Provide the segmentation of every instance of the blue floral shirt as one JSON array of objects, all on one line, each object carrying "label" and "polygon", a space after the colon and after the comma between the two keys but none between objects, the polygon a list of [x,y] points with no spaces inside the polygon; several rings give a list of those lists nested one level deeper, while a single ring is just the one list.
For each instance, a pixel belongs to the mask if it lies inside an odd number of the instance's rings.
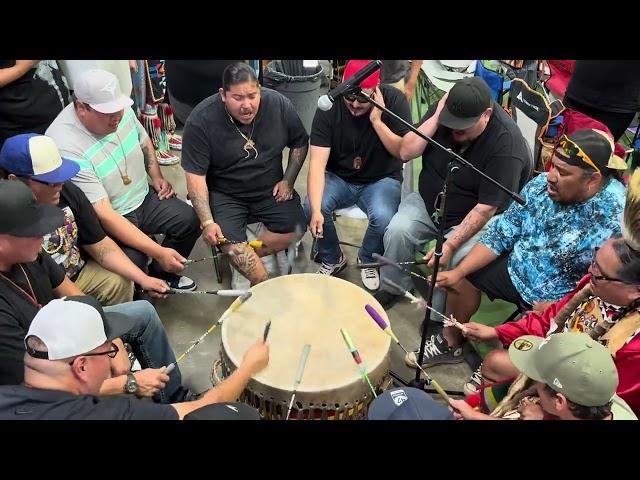
[{"label": "blue floral shirt", "polygon": [[478,241],[498,255],[510,251],[507,266],[509,274],[514,286],[524,300],[530,304],[540,301],[556,301],[572,290],[589,267],[594,249],[615,234],[619,234],[626,193],[625,186],[613,178],[595,196],[580,204],[565,205],[552,201],[547,192],[547,174],[545,173],[530,181],[521,192],[527,203],[523,206],[513,202],[505,212],[487,227],[487,229]]}]

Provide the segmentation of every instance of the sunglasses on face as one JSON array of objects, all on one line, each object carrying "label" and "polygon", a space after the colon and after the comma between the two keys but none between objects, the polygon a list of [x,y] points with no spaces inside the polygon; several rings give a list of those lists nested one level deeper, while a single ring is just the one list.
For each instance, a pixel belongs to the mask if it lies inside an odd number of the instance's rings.
[{"label": "sunglasses on face", "polygon": [[360,103],[366,103],[368,102],[364,95],[361,93],[356,93],[354,94],[345,94],[344,97],[348,102],[355,102],[356,100]]},{"label": "sunglasses on face", "polygon": [[559,146],[562,147],[565,153],[570,156],[576,156],[584,162],[596,170],[596,172],[601,173],[600,170],[590,158],[576,143],[569,139],[566,135],[562,135],[559,142]]}]

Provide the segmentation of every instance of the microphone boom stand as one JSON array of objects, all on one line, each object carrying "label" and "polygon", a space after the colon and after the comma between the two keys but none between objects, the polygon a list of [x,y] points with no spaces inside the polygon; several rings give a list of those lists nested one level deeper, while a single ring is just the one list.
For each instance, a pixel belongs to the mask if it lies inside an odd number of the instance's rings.
[{"label": "microphone boom stand", "polygon": [[[436,241],[432,279],[428,286],[427,305],[431,308],[435,286],[435,280],[439,271],[445,234],[445,225],[447,209],[447,196],[453,176],[458,169],[462,166],[472,169],[478,175],[509,195],[513,200],[522,205],[526,204],[525,200],[517,193],[512,191],[478,169],[472,164],[449,148],[447,148],[421,132],[408,122],[377,102],[357,88],[360,95],[377,108],[393,117],[407,127],[414,133],[424,140],[447,152],[451,158],[448,164],[445,180],[436,215],[438,223],[438,232]],[[422,389],[429,392],[436,392],[426,388],[430,381],[421,378],[420,368],[415,367],[415,379],[407,382],[391,371],[391,376],[405,385]],[[424,358],[425,345],[428,335],[430,318],[429,309],[425,309],[425,317],[422,324],[422,333],[417,363],[421,365]],[[450,395],[464,395],[463,392],[444,390]]]}]

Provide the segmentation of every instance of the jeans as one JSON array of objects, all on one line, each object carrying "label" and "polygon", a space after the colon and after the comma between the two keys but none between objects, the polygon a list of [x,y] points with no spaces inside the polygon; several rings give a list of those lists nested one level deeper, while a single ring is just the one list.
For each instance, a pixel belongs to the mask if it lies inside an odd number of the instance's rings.
[{"label": "jeans", "polygon": [[[439,227],[434,224],[427,211],[423,200],[418,192],[412,192],[401,203],[396,214],[388,225],[384,235],[384,256],[396,262],[415,260],[415,252],[437,237]],[[383,281],[386,279],[390,280],[406,290],[410,290],[412,283],[411,277],[391,266],[382,266],[380,270],[381,282],[380,289],[393,294],[401,294]],[[454,267],[459,264],[477,242],[480,236],[486,228],[496,217],[496,215],[486,223],[484,227],[460,247],[456,251],[451,259],[447,269]],[[432,304],[433,308],[443,313],[446,306],[446,292],[438,287],[434,292]],[[457,226],[445,230],[445,237],[449,237]],[[441,318],[432,313],[431,320],[442,323]]]},{"label": "jeans", "polygon": [[[143,300],[130,302],[103,308],[106,313],[113,312],[124,314],[136,320],[135,327],[122,337],[122,341],[130,344],[134,353],[142,368],[160,368],[176,361],[174,353],[170,345],[166,332],[155,309],[149,302]],[[169,380],[164,389],[154,396],[154,401],[162,403],[174,403],[183,401],[189,392],[182,384],[181,374],[177,364],[175,368],[169,375]]]},{"label": "jeans", "polygon": [[[201,234],[198,217],[192,207],[178,198],[161,200],[151,186],[149,192],[139,208],[123,216],[146,234],[166,234],[161,246],[174,249],[185,258],[188,258],[195,243]],[[123,251],[141,270],[146,271],[147,259],[146,254],[127,246],[121,245]],[[149,266],[149,274],[161,278],[169,278],[174,274],[169,274],[163,271],[155,259]]]},{"label": "jeans", "polygon": [[[397,210],[400,203],[401,181],[388,177],[369,184],[353,184],[328,171],[325,174],[325,185],[322,200],[321,211],[324,218],[323,233],[323,238],[318,240],[318,252],[319,260],[325,263],[332,264],[339,263],[341,256],[337,233],[332,217],[333,212],[338,209],[356,205],[367,214],[369,224],[362,242],[362,247],[359,253],[359,259],[365,263],[373,262],[372,253],[382,254],[384,250],[383,239],[384,232]],[[312,219],[308,196],[304,202],[303,208],[308,222]]]}]

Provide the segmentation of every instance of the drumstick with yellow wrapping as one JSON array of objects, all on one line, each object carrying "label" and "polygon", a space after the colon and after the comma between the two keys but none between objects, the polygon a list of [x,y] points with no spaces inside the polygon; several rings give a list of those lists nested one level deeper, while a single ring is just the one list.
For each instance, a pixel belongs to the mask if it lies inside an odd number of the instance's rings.
[{"label": "drumstick with yellow wrapping", "polygon": [[204,338],[212,331],[217,327],[217,323],[214,322],[206,332],[202,335],[183,353],[178,357],[176,361],[170,364],[166,368],[165,373],[168,374],[175,368],[176,364],[183,360],[197,345],[201,343]]},{"label": "drumstick with yellow wrapping", "polygon": [[218,323],[222,323],[227,317],[239,309],[241,305],[245,303],[252,295],[252,291],[246,291],[243,295],[239,296],[230,306],[227,310],[220,318]]},{"label": "drumstick with yellow wrapping", "polygon": [[[408,354],[410,353],[400,342],[390,327],[375,309],[372,305],[366,304],[365,309],[367,312],[380,328],[388,335]],[[435,389],[446,401],[449,405],[449,397],[442,387],[420,366],[416,360],[416,365],[425,376],[433,385]]]},{"label": "drumstick with yellow wrapping", "polygon": [[311,346],[310,344],[305,344],[301,353],[296,374],[292,395],[290,401],[287,412],[285,420],[289,419],[295,398],[297,390],[301,382],[304,371]]},{"label": "drumstick with yellow wrapping", "polygon": [[340,331],[345,342],[364,380],[368,385],[374,397],[377,398],[377,395],[368,375],[366,366],[363,362],[361,357],[359,353],[351,339],[350,335],[348,333],[345,329],[341,328]]}]

